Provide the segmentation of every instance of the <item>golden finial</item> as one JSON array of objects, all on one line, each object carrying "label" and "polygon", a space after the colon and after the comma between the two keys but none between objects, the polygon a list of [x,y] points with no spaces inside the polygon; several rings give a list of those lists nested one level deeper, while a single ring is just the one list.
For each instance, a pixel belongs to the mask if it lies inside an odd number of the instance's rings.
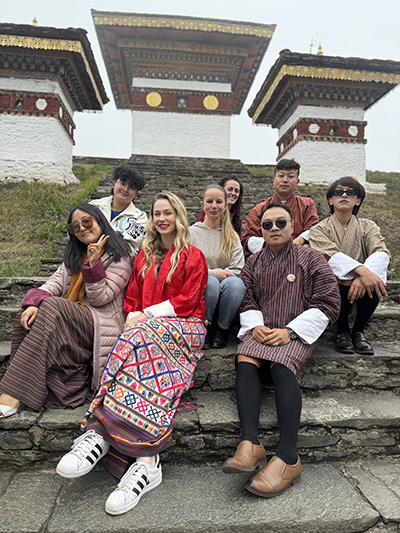
[{"label": "golden finial", "polygon": [[321,44],[319,44],[318,51],[317,55],[323,55],[322,47]]},{"label": "golden finial", "polygon": [[37,25],[37,20],[35,16],[32,23],[32,25],[36,27]]}]

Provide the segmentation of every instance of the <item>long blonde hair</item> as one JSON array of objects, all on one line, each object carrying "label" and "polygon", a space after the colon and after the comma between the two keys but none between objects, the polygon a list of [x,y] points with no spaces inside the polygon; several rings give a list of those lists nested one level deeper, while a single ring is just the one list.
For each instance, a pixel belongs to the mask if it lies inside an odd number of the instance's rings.
[{"label": "long blonde hair", "polygon": [[162,252],[164,251],[162,243],[161,236],[155,228],[153,220],[155,203],[159,200],[167,200],[171,205],[175,212],[176,216],[175,222],[176,226],[176,235],[174,241],[174,251],[171,257],[171,266],[165,282],[170,282],[173,274],[178,266],[181,251],[185,248],[188,249],[188,240],[189,234],[186,209],[181,200],[175,194],[165,191],[158,194],[154,197],[150,211],[150,216],[146,226],[146,235],[143,244],[143,249],[146,261],[145,265],[141,268],[141,273],[144,278],[148,269],[154,264],[155,274],[157,273],[161,263]]},{"label": "long blonde hair", "polygon": [[[222,214],[220,219],[221,235],[220,251],[218,259],[218,262],[222,262],[230,259],[232,246],[233,247],[238,239],[238,236],[234,229],[232,225],[231,220],[230,213],[227,205],[226,208]],[[215,189],[222,192],[224,196],[225,203],[227,204],[227,194],[225,189],[221,186],[217,184],[211,184],[204,189],[203,196],[203,205],[207,190]]]}]

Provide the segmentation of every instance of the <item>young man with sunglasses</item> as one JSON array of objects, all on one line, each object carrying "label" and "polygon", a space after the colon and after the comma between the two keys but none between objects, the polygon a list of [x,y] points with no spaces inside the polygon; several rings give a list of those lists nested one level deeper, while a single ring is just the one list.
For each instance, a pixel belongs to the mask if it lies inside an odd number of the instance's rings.
[{"label": "young man with sunglasses", "polygon": [[273,183],[275,190],[275,194],[271,197],[257,205],[251,210],[246,220],[246,230],[241,240],[246,252],[254,253],[261,250],[264,245],[264,241],[261,230],[260,221],[261,212],[271,203],[280,203],[289,207],[293,215],[293,238],[295,244],[303,245],[308,244],[308,230],[319,221],[314,201],[310,198],[293,195],[299,182],[300,166],[295,160],[281,159],[275,168],[275,172]]},{"label": "young man with sunglasses", "polygon": [[[351,354],[355,352],[371,356],[374,352],[373,347],[364,335],[364,328],[374,312],[378,304],[387,294],[385,288],[390,255],[378,226],[370,219],[360,219],[356,216],[365,196],[364,187],[352,177],[344,177],[334,182],[329,188],[326,195],[332,215],[312,228],[310,232],[310,245],[323,253],[338,280],[341,297],[341,310],[337,325],[337,334],[335,340],[335,348],[338,352]],[[350,334],[349,313],[354,302],[356,302],[357,310],[356,319]]]},{"label": "young man with sunglasses", "polygon": [[137,199],[139,195],[139,191],[145,186],[146,181],[144,177],[128,166],[120,166],[115,169],[113,174],[112,191],[112,195],[104,198],[93,200],[90,203],[98,207],[103,213],[114,230],[123,236],[135,251],[139,250],[146,233],[145,227],[148,220],[146,213],[140,210],[133,204],[133,200]]},{"label": "young man with sunglasses", "polygon": [[246,482],[245,488],[256,495],[269,498],[281,495],[292,485],[300,481],[302,468],[297,452],[297,439],[301,410],[301,392],[296,377],[298,371],[311,355],[316,341],[328,324],[336,321],[340,307],[340,297],[335,276],[321,253],[308,247],[295,245],[292,240],[293,222],[291,211],[286,205],[271,203],[262,213],[260,222],[262,234],[266,245],[262,250],[249,258],[241,272],[241,277],[246,287],[246,291],[240,311],[241,328],[238,335],[241,341],[237,349],[237,369],[235,391],[241,427],[241,441],[233,457],[228,458],[223,464],[222,469],[225,473],[252,472],[266,464],[266,452],[258,437],[258,425],[261,402],[261,383],[272,383],[275,389],[275,400],[280,436],[277,453],[262,470]]}]

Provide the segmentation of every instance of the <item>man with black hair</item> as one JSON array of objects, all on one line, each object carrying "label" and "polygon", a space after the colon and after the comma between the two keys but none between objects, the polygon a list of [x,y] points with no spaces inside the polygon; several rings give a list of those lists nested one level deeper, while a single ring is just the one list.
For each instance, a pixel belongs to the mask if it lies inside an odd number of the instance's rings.
[{"label": "man with black hair", "polygon": [[[365,197],[364,187],[352,177],[344,177],[334,182],[329,188],[326,195],[332,215],[312,228],[310,232],[310,246],[322,252],[338,280],[341,297],[341,310],[337,325],[337,335],[335,341],[335,351],[351,354],[355,352],[366,355],[372,355],[374,351],[370,343],[365,337],[363,331],[368,321],[372,316],[378,304],[387,294],[385,288],[390,255],[378,226],[372,220],[355,218]],[[356,319],[350,334],[349,315],[353,302],[356,302],[357,310]]]},{"label": "man with black hair", "polygon": [[133,201],[139,196],[139,192],[145,185],[146,181],[143,176],[128,166],[122,166],[115,168],[113,174],[112,191],[112,195],[104,198],[93,200],[90,203],[98,207],[103,213],[109,222],[112,228],[118,233],[122,235],[124,239],[128,241],[132,248],[137,251],[139,250],[146,233],[145,227],[148,219],[147,214],[134,206]]},{"label": "man with black hair", "polygon": [[308,230],[314,225],[318,223],[318,217],[315,204],[311,198],[295,196],[294,192],[299,182],[300,166],[295,160],[283,159],[278,162],[275,168],[275,172],[273,183],[275,190],[275,194],[271,197],[257,205],[251,210],[246,220],[246,229],[241,241],[247,252],[254,253],[261,250],[264,245],[264,241],[261,230],[260,219],[261,212],[271,203],[281,203],[289,207],[293,215],[293,235],[294,243],[301,245],[307,244],[308,240]]},{"label": "man with black hair", "polygon": [[252,255],[242,269],[241,278],[245,285],[246,291],[240,311],[241,328],[238,335],[241,341],[237,349],[237,370],[235,386],[236,399],[241,427],[241,441],[234,455],[223,462],[222,469],[225,473],[252,472],[266,464],[266,451],[258,438],[258,426],[261,404],[261,383],[268,382],[274,386],[276,408],[279,430],[279,442],[276,454],[258,473],[246,482],[245,488],[256,495],[269,498],[281,495],[292,485],[300,481],[302,468],[297,452],[297,438],[302,404],[301,391],[295,375],[312,354],[316,341],[325,329],[329,322],[334,323],[339,315],[340,297],[335,276],[321,253],[308,247],[294,245],[291,237],[293,229],[292,214],[288,207],[279,203],[271,203],[262,211],[261,226],[266,246],[259,252]]}]

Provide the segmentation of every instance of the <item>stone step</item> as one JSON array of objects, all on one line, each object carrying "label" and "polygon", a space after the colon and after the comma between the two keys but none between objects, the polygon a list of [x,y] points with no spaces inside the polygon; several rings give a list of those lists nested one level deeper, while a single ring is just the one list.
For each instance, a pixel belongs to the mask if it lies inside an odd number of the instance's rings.
[{"label": "stone step", "polygon": [[242,487],[249,474],[224,475],[219,467],[163,466],[163,480],[160,486],[143,496],[138,506],[132,511],[117,517],[106,514],[104,508],[107,497],[116,487],[118,481],[100,467],[82,478],[67,480],[60,477],[52,470],[5,471],[0,479],[0,507],[2,511],[0,533],[30,532],[35,533],[96,533],[103,531],[118,533],[158,533],[162,531],[168,533],[237,533],[245,531],[249,533],[340,533],[361,532],[378,533],[398,531],[400,500],[400,462],[376,461],[346,464],[342,466],[330,464],[304,465],[301,482],[288,490],[284,495],[273,499],[263,499],[249,493]]},{"label": "stone step", "polygon": [[[317,344],[312,357],[298,374],[299,383],[304,390],[345,390],[350,389],[393,390],[400,389],[400,349],[397,343],[383,343],[374,344],[375,356],[365,356],[358,354],[340,354],[335,351],[333,345],[320,340]],[[203,358],[199,363],[194,376],[194,389],[219,391],[224,390],[234,390],[235,376],[235,359],[237,343],[232,335],[229,345],[225,349],[204,351]],[[0,379],[7,368],[11,345],[11,341],[0,341]],[[18,309],[14,308],[12,313],[16,313]],[[4,325],[4,321],[0,322]]]},{"label": "stone step", "polygon": [[[335,351],[333,345],[319,340],[311,358],[298,374],[299,383],[304,390],[344,390],[349,389],[400,390],[400,350],[398,343],[386,344],[374,344],[375,356],[363,356],[359,354],[340,354]],[[219,391],[220,390],[234,390],[235,376],[235,365],[236,345],[233,341],[226,348],[219,350],[206,350],[194,373],[194,387],[198,389]]]},{"label": "stone step", "polygon": [[[400,396],[390,391],[320,391],[312,393],[303,392],[303,406],[298,444],[299,454],[304,462],[340,461],[381,456],[399,456],[400,434]],[[209,462],[219,462],[233,453],[239,441],[239,421],[235,402],[232,392],[193,391],[200,407],[194,411],[177,413],[174,423],[175,445],[163,452],[163,461],[194,465]],[[23,405],[15,416],[0,420],[0,464],[21,466],[36,462],[43,464],[53,463],[68,450],[79,433],[79,426],[86,410],[86,405],[73,410],[43,410],[36,412]],[[278,440],[278,432],[273,390],[267,388],[263,393],[259,430],[259,436],[269,454],[274,454]]]},{"label": "stone step", "polygon": [[[38,288],[46,282],[46,278],[42,276],[36,277],[0,277],[0,306],[19,305],[22,299],[31,288]],[[388,296],[385,300],[379,307],[380,312],[387,308],[391,309],[391,308],[400,304],[400,281],[388,281],[386,289],[387,289]],[[54,258],[50,260],[41,260],[44,261],[56,261],[56,259]]]}]

